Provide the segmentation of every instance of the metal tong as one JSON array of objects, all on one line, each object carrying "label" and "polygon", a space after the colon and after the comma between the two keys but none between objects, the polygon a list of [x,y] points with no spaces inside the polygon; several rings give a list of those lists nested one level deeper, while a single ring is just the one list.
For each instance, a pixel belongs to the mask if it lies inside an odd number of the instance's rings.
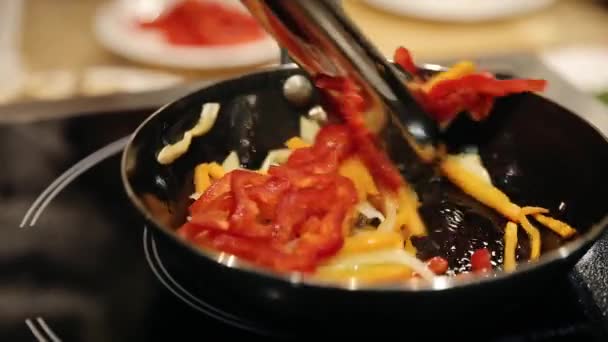
[{"label": "metal tong", "polygon": [[405,85],[408,75],[389,62],[370,42],[347,16],[335,1],[325,0],[241,0],[251,13],[288,53],[295,62],[312,76],[320,74],[348,77],[364,90],[366,97],[375,102],[369,107],[374,109],[365,114],[368,129],[377,134],[389,125],[395,125],[410,145],[414,145],[416,151],[433,150],[439,133],[437,125],[424,111],[416,101]]}]

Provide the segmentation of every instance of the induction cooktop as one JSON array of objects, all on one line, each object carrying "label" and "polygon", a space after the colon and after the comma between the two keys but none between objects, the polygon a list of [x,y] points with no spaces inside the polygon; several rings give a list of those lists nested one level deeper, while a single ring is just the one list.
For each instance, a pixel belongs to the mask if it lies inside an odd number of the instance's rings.
[{"label": "induction cooktop", "polygon": [[[124,192],[120,178],[120,155],[130,133],[159,105],[151,101],[150,105],[137,109],[100,112],[75,110],[73,115],[24,123],[7,121],[0,124],[0,159],[3,165],[0,174],[0,268],[0,340],[6,341],[171,341],[237,338],[298,339],[308,327],[295,324],[289,328],[278,326],[238,303],[225,303],[205,294],[205,289],[188,282],[198,270],[187,269],[167,256],[168,252],[131,206]],[[553,287],[537,294],[533,302],[515,303],[503,308],[500,317],[481,313],[467,317],[450,318],[450,335],[457,340],[536,341],[572,340],[587,341],[608,341],[608,236],[603,236],[568,276],[556,276]],[[485,60],[493,69],[516,69],[527,76],[547,78],[551,85],[547,95],[577,112],[586,112],[598,126],[608,122],[608,113],[591,99],[579,94],[533,59],[520,58]],[[411,322],[397,317],[389,324],[408,337],[408,331],[416,328]],[[422,317],[417,324],[439,322],[442,318]],[[327,335],[348,336],[347,332],[327,331]],[[475,333],[480,325],[488,327],[481,336]]]}]

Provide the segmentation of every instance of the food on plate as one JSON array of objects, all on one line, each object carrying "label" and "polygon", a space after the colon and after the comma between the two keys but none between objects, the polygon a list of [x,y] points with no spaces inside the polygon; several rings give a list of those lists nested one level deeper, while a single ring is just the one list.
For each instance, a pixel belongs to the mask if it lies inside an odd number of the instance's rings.
[{"label": "food on plate", "polygon": [[216,0],[184,0],[179,2],[158,18],[150,22],[137,22],[138,26],[145,30],[155,30],[161,32],[166,41],[177,46],[217,46],[247,43],[264,37],[265,33],[256,21],[246,12],[233,5],[229,5]]},{"label": "food on plate", "polygon": [[[424,193],[418,193],[378,144],[377,137],[367,130],[364,120],[367,103],[358,88],[349,80],[323,76],[316,80],[326,110],[341,119],[318,122],[301,116],[300,134],[285,141],[282,146],[270,151],[257,169],[244,169],[235,150],[231,151],[224,161],[208,160],[193,169],[194,190],[187,219],[177,231],[179,237],[202,248],[233,254],[250,263],[279,273],[300,272],[306,277],[322,282],[346,282],[362,284],[392,283],[414,280],[431,280],[439,276],[457,276],[462,273],[490,274],[494,270],[514,271],[519,263],[537,260],[542,252],[541,229],[555,233],[563,240],[576,236],[576,229],[558,220],[545,208],[514,203],[485,169],[479,155],[473,152],[459,153],[438,152],[432,165],[440,182],[446,183],[502,219],[504,223],[498,236],[483,231],[463,237],[465,248],[456,247],[460,242],[449,236],[462,234],[449,228],[467,220],[466,213],[456,213],[453,207],[442,208],[438,213],[444,213],[448,232],[437,232],[437,223],[444,218],[435,214],[430,221],[424,210]],[[481,121],[488,117],[495,99],[505,95],[545,89],[545,80],[499,80],[485,71],[477,71],[471,62],[462,62],[443,72],[427,77],[418,72],[407,50],[399,48],[394,59],[411,77],[407,85],[434,119],[446,125],[462,112],[467,113],[473,121]],[[469,229],[480,231],[484,225],[474,221]],[[166,164],[178,159],[174,158],[159,158],[159,162]],[[183,136],[189,143],[193,135],[188,130]],[[216,117],[221,109],[219,104],[213,104]],[[440,243],[451,244],[451,248],[437,248]],[[454,255],[456,249],[466,255]],[[524,235],[517,237],[520,226]],[[436,236],[447,237],[442,242]]]}]

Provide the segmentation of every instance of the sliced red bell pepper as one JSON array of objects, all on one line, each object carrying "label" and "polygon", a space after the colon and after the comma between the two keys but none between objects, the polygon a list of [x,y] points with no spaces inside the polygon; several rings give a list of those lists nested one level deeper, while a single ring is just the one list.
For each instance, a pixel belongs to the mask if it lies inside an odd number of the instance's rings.
[{"label": "sliced red bell pepper", "polygon": [[356,151],[381,185],[389,190],[395,190],[403,185],[403,179],[401,175],[383,150],[379,148],[372,133],[366,128],[363,110],[366,102],[360,90],[355,83],[347,79],[325,76],[321,76],[315,82],[318,87],[322,88],[327,91],[322,94],[326,103],[334,110],[341,115],[349,129]]},{"label": "sliced red bell pepper", "polygon": [[320,130],[312,147],[295,150],[285,164],[271,167],[266,174],[243,170],[232,171],[211,185],[206,191],[190,208],[191,220],[179,229],[179,235],[198,244],[235,254],[252,262],[281,271],[291,270],[310,271],[324,258],[337,252],[343,242],[343,226],[357,200],[357,194],[353,182],[337,173],[340,162],[352,155],[352,144],[349,130],[343,126],[329,125]]},{"label": "sliced red bell pepper", "polygon": [[409,51],[405,47],[400,47],[395,50],[393,59],[395,63],[399,65],[406,71],[415,76],[418,74],[418,70]]},{"label": "sliced red bell pepper", "polygon": [[474,73],[457,78],[439,81],[426,92],[418,90],[417,97],[425,110],[439,122],[449,121],[461,112],[468,111],[474,120],[481,120],[487,117],[492,109],[495,98],[523,92],[542,91],[546,88],[546,80],[528,79],[516,79],[500,80],[487,73]]}]

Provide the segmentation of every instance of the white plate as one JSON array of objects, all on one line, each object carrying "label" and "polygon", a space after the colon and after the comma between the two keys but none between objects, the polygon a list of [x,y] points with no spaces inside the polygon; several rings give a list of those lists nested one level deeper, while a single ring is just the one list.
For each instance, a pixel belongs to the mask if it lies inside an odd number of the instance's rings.
[{"label": "white plate", "polygon": [[603,92],[608,90],[608,69],[606,66],[608,59],[608,45],[572,45],[568,46],[559,47],[543,52],[540,56],[543,62],[560,75],[576,87],[586,92],[593,93]]},{"label": "white plate", "polygon": [[[134,15],[131,6],[127,6],[130,1],[115,0],[103,4],[98,8],[94,20],[94,32],[99,42],[109,50],[128,59],[139,62],[178,68],[199,69],[219,69],[244,67],[269,63],[278,61],[280,50],[275,41],[269,36],[255,41],[242,44],[216,47],[189,47],[177,46],[167,43],[158,32],[139,30],[134,24]],[[231,1],[221,0],[222,3],[231,4],[237,6],[241,3]]]},{"label": "white plate", "polygon": [[442,21],[461,22],[475,22],[502,19],[519,15],[542,9],[552,4],[555,0],[362,0],[371,6],[392,13],[426,19]]}]

